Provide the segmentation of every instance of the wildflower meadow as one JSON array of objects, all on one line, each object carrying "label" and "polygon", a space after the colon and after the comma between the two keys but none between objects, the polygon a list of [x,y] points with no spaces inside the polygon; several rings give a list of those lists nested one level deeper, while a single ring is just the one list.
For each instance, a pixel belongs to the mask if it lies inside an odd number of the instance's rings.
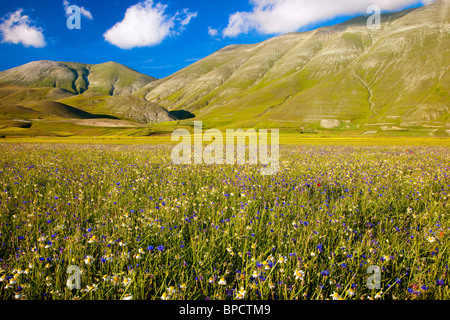
[{"label": "wildflower meadow", "polygon": [[449,219],[450,157],[449,148],[434,146],[405,146],[280,145],[280,168],[275,176],[260,175],[260,165],[174,165],[170,159],[171,145],[62,144],[1,143],[0,151],[0,299],[53,300],[300,300],[361,300],[449,299],[450,223]]}]

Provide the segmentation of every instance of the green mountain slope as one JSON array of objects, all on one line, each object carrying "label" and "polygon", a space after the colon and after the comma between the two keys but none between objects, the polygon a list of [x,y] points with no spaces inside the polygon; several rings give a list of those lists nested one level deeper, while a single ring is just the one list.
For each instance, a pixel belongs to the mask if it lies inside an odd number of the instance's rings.
[{"label": "green mountain slope", "polygon": [[371,30],[366,26],[367,17],[356,18],[342,24],[302,33],[291,33],[270,39],[260,44],[229,46],[166,78],[150,83],[135,94],[171,110],[184,110],[192,112],[210,126],[223,126],[256,127],[260,126],[304,128],[315,130],[342,130],[398,132],[424,126],[437,128],[429,130],[430,134],[444,134],[449,122],[449,100],[450,76],[449,72],[450,42],[450,0],[438,0],[423,7],[390,14],[383,15],[381,30]]},{"label": "green mountain slope", "polygon": [[89,113],[84,111],[61,103],[50,101],[42,101],[40,102],[33,102],[24,104],[24,106],[33,110],[40,112],[49,116],[55,116],[63,118],[76,119],[92,119],[96,117]]},{"label": "green mountain slope", "polygon": [[92,93],[99,93],[109,95],[128,95],[157,79],[142,74],[123,65],[117,63],[111,62],[95,65],[70,62],[36,61],[6,71],[0,72],[0,84],[5,84],[29,87],[48,87],[59,88],[75,94],[80,94],[85,92]]},{"label": "green mountain slope", "polygon": [[[45,120],[51,117],[78,119],[89,119],[102,117],[133,121],[142,124],[153,124],[177,120],[168,111],[156,104],[130,94],[157,79],[139,73],[129,68],[114,62],[109,62],[97,65],[92,65],[70,62],[37,61],[15,68],[0,73],[0,106],[7,106],[2,108],[6,117],[6,110],[11,110],[17,119],[28,119],[37,111],[43,112]],[[108,125],[117,126],[113,122],[103,122]]]},{"label": "green mountain slope", "polygon": [[93,94],[83,94],[59,100],[58,102],[70,105],[96,115],[107,115],[119,118],[133,121],[144,124],[153,124],[166,122],[178,120],[165,109],[156,104],[135,96],[128,95],[118,96],[113,96]]}]

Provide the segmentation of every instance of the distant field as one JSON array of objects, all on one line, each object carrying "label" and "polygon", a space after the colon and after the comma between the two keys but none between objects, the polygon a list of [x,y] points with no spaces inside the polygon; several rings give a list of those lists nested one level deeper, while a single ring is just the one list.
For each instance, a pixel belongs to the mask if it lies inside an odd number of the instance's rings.
[{"label": "distant field", "polygon": [[[280,143],[284,145],[340,145],[369,146],[373,145],[388,146],[445,146],[450,147],[450,138],[435,138],[413,137],[350,137],[306,135],[292,134],[280,134]],[[171,142],[171,133],[174,131],[168,131],[163,134],[156,134],[149,137],[111,136],[87,137],[83,136],[75,137],[30,137],[10,137],[0,140],[0,142],[13,143],[47,143],[82,144],[134,144],[138,145],[145,144],[175,144],[178,142]],[[205,141],[204,146],[208,145]]]},{"label": "distant field", "polygon": [[[173,165],[170,156],[171,148],[162,137],[151,139],[112,138],[4,139],[10,143],[0,143],[0,299],[145,299],[160,300],[247,299],[256,300],[279,299],[381,299],[450,299],[448,264],[450,260],[449,182],[450,150],[446,139],[340,139],[334,138],[291,140],[280,147],[280,171],[274,176],[259,175],[259,166],[241,166]],[[69,266],[80,271],[81,288],[72,290],[67,287]],[[374,269],[379,267],[380,287],[367,287],[367,281]]]}]

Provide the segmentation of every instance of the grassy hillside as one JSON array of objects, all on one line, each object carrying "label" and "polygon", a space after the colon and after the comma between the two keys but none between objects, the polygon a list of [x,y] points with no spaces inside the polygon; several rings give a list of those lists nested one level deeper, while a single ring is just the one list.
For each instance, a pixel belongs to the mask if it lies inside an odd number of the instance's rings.
[{"label": "grassy hillside", "polygon": [[5,105],[1,104],[0,107],[0,119],[8,120],[21,119],[33,119],[45,117],[45,114],[39,111],[24,107],[15,105]]},{"label": "grassy hillside", "polygon": [[58,101],[97,115],[102,115],[108,117],[113,117],[130,120],[140,123],[149,124],[166,122],[176,120],[168,111],[156,104],[135,96],[112,96],[96,94],[85,94],[63,99]]},{"label": "grassy hillside", "polygon": [[303,33],[292,33],[273,38],[259,44],[251,45],[229,46],[194,64],[164,79],[153,82],[135,93],[170,110],[184,110],[192,112],[209,126],[260,127],[271,126],[294,129],[305,132],[320,132],[325,131],[341,133],[348,131],[358,134],[387,134],[447,135],[449,111],[448,107],[450,80],[449,68],[450,44],[449,22],[450,18],[450,0],[438,0],[423,7],[384,15],[381,30],[369,30],[366,25],[367,17],[356,18],[337,26],[327,27]]},{"label": "grassy hillside", "polygon": [[69,92],[77,94],[81,94],[85,92],[112,95],[130,94],[142,87],[148,84],[156,79],[140,73],[127,67],[117,63],[111,62],[95,65],[70,62],[36,61],[6,71],[0,72],[0,84],[4,84],[29,87],[50,87],[63,89]]},{"label": "grassy hillside", "polygon": [[29,108],[47,115],[52,115],[64,118],[75,119],[91,119],[96,117],[89,113],[79,109],[60,103],[52,101],[42,101],[40,102],[27,103],[26,106]]},{"label": "grassy hillside", "polygon": [[146,85],[157,79],[139,73],[123,65],[113,62],[108,62],[102,64],[90,66],[90,75],[88,76],[89,86],[87,92],[92,93],[100,93],[110,95],[129,95]]},{"label": "grassy hillside", "polygon": [[[154,124],[176,120],[168,111],[158,105],[135,96],[129,94],[148,83],[152,78],[139,74],[133,70],[116,63],[109,63],[93,66],[89,66],[78,63],[67,63],[45,62],[41,61],[0,73],[3,83],[0,83],[0,136],[60,136],[83,135],[87,136],[128,134],[145,136],[158,131],[147,127],[146,124]],[[64,73],[69,69],[76,73],[76,77],[72,77],[69,73]],[[10,82],[4,80],[9,77],[15,80]]]}]

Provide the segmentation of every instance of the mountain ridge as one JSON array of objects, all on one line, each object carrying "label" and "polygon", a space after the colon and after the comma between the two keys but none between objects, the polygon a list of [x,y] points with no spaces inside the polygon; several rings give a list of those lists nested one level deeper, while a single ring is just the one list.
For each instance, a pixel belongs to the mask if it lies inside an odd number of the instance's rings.
[{"label": "mountain ridge", "polygon": [[100,93],[110,95],[123,95],[130,94],[156,79],[152,77],[142,74],[128,67],[112,61],[99,64],[86,64],[74,62],[62,62],[46,60],[34,61],[21,66],[0,72],[0,83],[20,85],[31,87],[51,87],[60,88],[76,94],[81,94],[85,92],[92,93]]},{"label": "mountain ridge", "polygon": [[396,119],[391,126],[420,126],[427,122],[445,126],[448,122],[448,73],[450,40],[449,31],[449,0],[438,0],[425,6],[382,15],[381,30],[371,30],[366,26],[367,16],[357,17],[335,26],[324,27],[306,32],[285,34],[257,44],[228,46],[168,77],[151,83],[134,93],[171,110],[185,110],[195,113],[198,118],[217,126],[232,124],[236,126],[249,127],[283,124],[290,126],[311,126],[315,129],[324,128],[319,125],[325,120],[335,120],[341,123],[340,128],[358,129],[367,124],[383,123],[388,119]]}]

